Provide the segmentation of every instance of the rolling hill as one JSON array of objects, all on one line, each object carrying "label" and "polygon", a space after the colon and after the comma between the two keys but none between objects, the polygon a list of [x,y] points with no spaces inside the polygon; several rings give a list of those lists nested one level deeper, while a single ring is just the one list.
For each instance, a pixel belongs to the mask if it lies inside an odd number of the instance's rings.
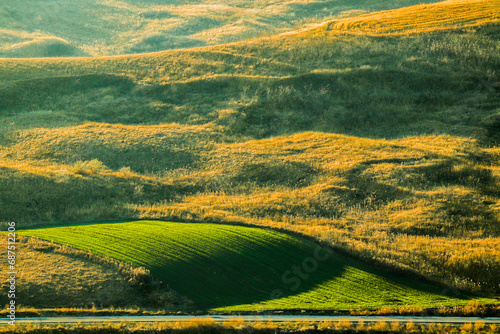
[{"label": "rolling hill", "polygon": [[[30,0],[20,2],[5,2],[0,11],[0,27],[5,30],[0,35],[0,57],[36,57],[81,56],[87,54],[95,56],[150,52],[232,42],[262,35],[294,30],[296,27],[330,17],[348,16],[355,13],[402,7],[421,2],[412,0],[375,2],[360,0],[344,3],[328,0],[302,0],[298,1],[282,0],[252,2],[228,0],[215,2],[206,0],[190,1],[176,0],[167,2],[135,0],[116,1],[86,0],[77,2],[53,0],[43,2]],[[48,40],[65,40],[64,44],[51,45]]]},{"label": "rolling hill", "polygon": [[[367,263],[375,261],[387,267],[416,273],[457,291],[495,296],[499,293],[500,251],[499,223],[500,205],[500,89],[498,73],[500,66],[500,30],[495,2],[470,0],[438,3],[323,22],[306,30],[220,45],[133,55],[70,58],[0,59],[0,221],[15,221],[26,229],[56,222],[75,223],[123,219],[164,219],[201,222],[245,223],[289,230],[317,238]],[[446,11],[462,15],[443,16]]]},{"label": "rolling hill", "polygon": [[198,307],[222,310],[248,310],[281,309],[341,310],[407,306],[412,307],[453,306],[467,303],[468,297],[457,298],[442,294],[443,289],[406,278],[371,269],[304,239],[268,230],[249,227],[208,224],[176,223],[153,221],[137,221],[125,223],[98,224],[58,227],[21,231],[22,235],[33,236],[83,249],[99,255],[106,255],[150,270],[155,277],[168,283],[170,287],[192,299]]}]

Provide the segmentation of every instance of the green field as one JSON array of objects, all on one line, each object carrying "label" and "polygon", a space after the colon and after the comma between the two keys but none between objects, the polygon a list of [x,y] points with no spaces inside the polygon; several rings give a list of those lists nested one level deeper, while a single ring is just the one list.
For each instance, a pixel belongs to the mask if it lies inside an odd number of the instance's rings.
[{"label": "green field", "polygon": [[135,221],[137,222],[93,224],[24,230],[20,234],[53,241],[114,258],[150,269],[152,274],[178,292],[191,299],[198,307],[221,310],[255,310],[288,309],[331,310],[368,309],[409,305],[426,307],[460,305],[468,302],[468,298],[458,299],[441,294],[443,289],[364,266],[343,256],[333,253],[311,241],[270,230],[250,227],[199,223],[179,223],[155,221]]}]

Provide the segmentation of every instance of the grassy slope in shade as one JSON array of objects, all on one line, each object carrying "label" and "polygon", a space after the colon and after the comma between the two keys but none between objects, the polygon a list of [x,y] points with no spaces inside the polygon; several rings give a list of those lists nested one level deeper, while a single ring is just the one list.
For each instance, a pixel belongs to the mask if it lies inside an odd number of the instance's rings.
[{"label": "grassy slope in shade", "polygon": [[[433,306],[466,304],[467,300],[446,297],[440,294],[441,289],[418,282],[389,275],[367,268],[336,254],[330,255],[327,260],[316,261],[318,270],[311,270],[314,266],[311,257],[323,258],[327,254],[325,250],[318,251],[316,243],[273,231],[256,228],[213,224],[179,223],[152,221],[138,221],[136,222],[82,225],[25,230],[21,234],[65,244],[99,254],[106,255],[137,265],[144,266],[173,289],[185,295],[201,307],[235,310],[282,309],[330,309],[345,310],[359,308],[376,308],[406,305]],[[303,269],[297,274],[291,272],[294,266],[304,267],[304,263],[309,273]]]}]

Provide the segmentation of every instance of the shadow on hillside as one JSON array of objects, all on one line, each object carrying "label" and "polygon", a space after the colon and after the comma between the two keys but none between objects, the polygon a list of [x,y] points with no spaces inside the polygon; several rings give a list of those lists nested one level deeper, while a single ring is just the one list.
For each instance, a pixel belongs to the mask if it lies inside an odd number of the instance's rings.
[{"label": "shadow on hillside", "polygon": [[[346,267],[353,267],[373,274],[382,276],[394,283],[410,287],[433,294],[440,294],[442,288],[393,273],[384,272],[351,259],[310,242],[305,246],[292,242],[270,243],[259,241],[259,243],[247,243],[241,249],[230,249],[209,253],[208,250],[193,249],[198,255],[187,260],[171,262],[165,266],[158,265],[150,267],[152,274],[168,283],[169,287],[193,300],[200,308],[213,308],[269,302],[313,291],[326,283],[341,277],[346,273]],[[335,296],[337,302],[354,306],[359,300],[359,296],[349,296],[350,291]],[[387,291],[380,290],[380,298],[385,300]],[[391,299],[390,302],[404,304],[402,300]],[[192,247],[187,244],[179,247]],[[442,294],[443,301],[448,298]],[[257,311],[259,306],[255,305]]]},{"label": "shadow on hillside", "polygon": [[117,88],[122,92],[130,90],[135,84],[130,78],[118,75],[102,74],[45,78],[16,81],[12,82],[0,87],[0,112],[5,113],[17,113],[23,110],[46,110],[49,105],[62,96],[73,94],[83,94],[88,91],[93,89],[112,86]]},{"label": "shadow on hillside", "polygon": [[303,187],[310,185],[313,178],[320,172],[309,164],[298,162],[286,162],[277,160],[255,163],[246,163],[236,170],[235,175],[231,177],[234,183],[237,184],[254,183],[264,187],[269,186]]},{"label": "shadow on hillside", "polygon": [[377,180],[376,176],[371,172],[367,172],[373,165],[390,163],[399,164],[412,164],[417,160],[412,158],[404,159],[396,158],[394,159],[382,159],[366,161],[357,165],[349,170],[346,174],[345,186],[352,189],[348,192],[344,192],[346,201],[353,205],[361,205],[374,208],[380,205],[383,205],[395,200],[399,200],[410,197],[415,195],[412,191],[404,190],[392,185],[385,184]]},{"label": "shadow on hillside", "polygon": [[70,164],[76,164],[97,159],[106,166],[114,170],[119,170],[125,168],[137,173],[161,175],[169,170],[192,167],[199,159],[198,155],[194,152],[188,149],[177,149],[169,148],[167,143],[165,146],[149,145],[140,141],[126,145],[119,145],[116,143],[104,143],[104,141],[89,138],[76,145],[66,145],[63,143],[56,147],[52,147],[51,151],[47,150],[43,158],[49,158],[61,163]]},{"label": "shadow on hillside", "polygon": [[[244,252],[228,249],[222,252],[208,254],[201,250],[193,250],[201,253],[195,258],[191,257],[189,261],[177,261],[166,266],[156,266],[149,268],[152,274],[168,283],[169,287],[193,300],[198,306],[206,309],[211,308],[258,303],[288,297],[309,291],[325,282],[340,276],[344,271],[345,262],[330,259],[326,261],[316,261],[313,247],[297,249],[296,243],[287,242],[280,244],[267,244],[247,243]],[[326,251],[320,250],[320,255],[325,257]]]},{"label": "shadow on hillside", "polygon": [[[9,83],[0,88],[0,110],[5,115],[36,110],[61,110],[83,121],[134,124],[159,124],[164,123],[203,124],[214,123],[222,126],[229,135],[241,135],[258,138],[308,131],[318,131],[376,138],[393,138],[411,135],[444,134],[463,136],[472,136],[482,140],[486,135],[497,141],[498,123],[494,117],[496,105],[491,91],[492,87],[481,78],[470,77],[465,81],[460,78],[451,78],[447,75],[396,69],[367,67],[319,72],[283,78],[253,77],[226,75],[161,85],[157,84],[141,85],[124,76],[101,74],[28,80]],[[476,105],[480,96],[482,100],[480,109]]]},{"label": "shadow on hillside", "polygon": [[[294,254],[298,251],[294,248],[284,247],[282,257],[277,258],[273,252],[261,255],[255,255],[258,250],[248,249],[248,254],[254,254],[253,258],[245,257],[235,252],[219,254],[207,258],[191,259],[191,263],[183,262],[177,262],[168,268],[157,266],[149,268],[154,276],[163,278],[168,283],[169,287],[193,300],[197,306],[205,309],[226,307],[249,304],[254,304],[255,310],[259,310],[259,303],[276,302],[281,299],[311,292],[319,288],[324,289],[325,284],[343,276],[347,266],[357,268],[382,277],[395,284],[419,290],[424,293],[440,295],[443,302],[450,297],[467,300],[468,296],[449,296],[442,293],[442,288],[411,278],[392,273],[381,271],[335,254],[326,261],[313,263],[314,252],[305,253],[300,257],[285,257],[286,254]],[[332,300],[325,300],[324,303],[337,303],[345,305],[346,309],[353,308],[360,302],[360,295],[349,295],[356,293],[351,291],[344,291],[344,293],[334,296]],[[382,288],[377,288],[378,300],[385,300],[389,303],[404,305],[404,298],[392,297],[388,300],[386,294],[391,294],[395,291],[386,291]],[[319,304],[323,302],[309,300],[304,303]],[[287,303],[286,308],[291,306]]]},{"label": "shadow on hillside", "polygon": [[37,39],[27,42],[16,44],[12,47],[8,48],[0,54],[0,57],[13,58],[28,58],[51,57],[85,57],[90,55],[76,47],[65,41],[54,38],[43,38],[41,39]]},{"label": "shadow on hillside", "polygon": [[[391,138],[412,135],[444,134],[483,137],[487,126],[490,133],[496,131],[496,125],[484,125],[484,119],[494,112],[494,102],[488,110],[474,108],[472,101],[479,96],[490,93],[491,87],[484,86],[482,78],[471,77],[468,81],[453,79],[446,75],[395,69],[366,68],[361,68],[304,74],[280,79],[259,77],[223,76],[155,87],[148,92],[165,103],[181,106],[192,105],[192,110],[203,122],[213,121],[226,127],[229,132],[260,138],[312,130],[378,138]],[[215,112],[214,106],[229,106],[228,101],[237,106],[223,117]],[[212,106],[204,111],[199,106]]]},{"label": "shadow on hillside", "polygon": [[176,197],[198,191],[192,185],[178,184],[167,184],[152,180],[142,180],[103,174],[93,171],[88,171],[86,175],[79,175],[63,174],[50,176],[20,171],[13,168],[0,167],[0,203],[3,203],[0,215],[0,221],[13,221],[21,223],[23,227],[36,226],[46,222],[59,222],[112,220],[134,216],[133,211],[129,208],[128,203],[150,203],[172,200]]}]

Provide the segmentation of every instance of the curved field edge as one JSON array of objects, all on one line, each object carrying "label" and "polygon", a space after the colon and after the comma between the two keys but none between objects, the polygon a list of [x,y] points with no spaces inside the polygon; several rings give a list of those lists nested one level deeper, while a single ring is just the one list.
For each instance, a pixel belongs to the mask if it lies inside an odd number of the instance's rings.
[{"label": "curved field edge", "polygon": [[[369,268],[330,251],[310,241],[270,230],[252,227],[199,223],[180,223],[153,221],[137,221],[124,223],[109,223],[22,230],[20,234],[57,242],[147,268],[156,277],[203,308],[219,311],[249,311],[287,309],[326,310],[374,309],[385,307],[411,306],[432,307],[462,305],[469,303],[469,296],[448,296],[446,290],[407,278],[400,277]],[[495,302],[483,298],[483,302]]]}]

